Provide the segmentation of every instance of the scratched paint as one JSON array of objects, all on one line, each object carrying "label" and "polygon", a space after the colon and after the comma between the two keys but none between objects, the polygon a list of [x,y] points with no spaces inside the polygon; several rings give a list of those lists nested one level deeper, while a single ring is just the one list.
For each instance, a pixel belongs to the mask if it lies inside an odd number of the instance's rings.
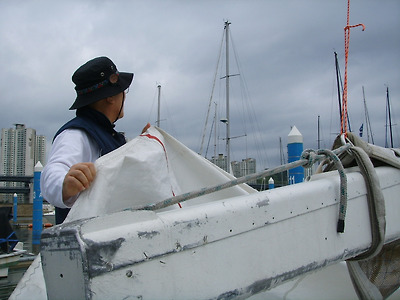
[{"label": "scratched paint", "polygon": [[160,232],[156,231],[148,231],[144,232],[138,232],[137,234],[139,238],[142,238],[151,239],[155,236],[160,234]]}]

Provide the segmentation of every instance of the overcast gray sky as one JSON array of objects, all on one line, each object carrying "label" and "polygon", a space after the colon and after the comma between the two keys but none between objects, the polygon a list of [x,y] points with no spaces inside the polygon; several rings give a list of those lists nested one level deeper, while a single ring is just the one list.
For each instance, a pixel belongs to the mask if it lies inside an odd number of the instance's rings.
[{"label": "overcast gray sky", "polygon": [[[318,114],[321,122],[321,147],[330,147],[336,133],[340,131],[334,59],[334,50],[338,53],[341,71],[344,76],[344,28],[346,24],[347,0],[215,1],[105,1],[14,1],[2,0],[0,4],[1,68],[0,74],[1,108],[0,128],[12,128],[14,123],[23,123],[47,137],[49,143],[59,127],[74,116],[74,111],[67,111],[75,98],[74,85],[71,80],[72,73],[89,59],[104,55],[110,57],[121,71],[134,71],[135,76],[125,107],[125,117],[117,122],[117,129],[125,132],[129,138],[135,137],[147,122],[155,124],[157,113],[157,84],[161,84],[161,127],[198,153],[213,82],[223,33],[224,21],[229,20],[234,48],[231,49],[231,74],[241,74],[231,78],[231,136],[243,136],[232,140],[232,160],[241,160],[247,156],[257,158],[258,169],[279,165],[279,137],[286,157],[287,135],[294,124],[303,135],[305,148],[317,148]],[[395,147],[399,147],[400,87],[400,0],[351,0],[350,25],[364,23],[366,27],[364,33],[359,27],[351,30],[350,40],[348,105],[352,130],[357,131],[364,121],[363,86],[375,143],[384,146],[386,110],[386,85],[389,87],[393,128]],[[212,101],[217,103],[218,119],[226,118],[225,114],[224,67],[220,67]],[[220,139],[225,135],[223,123],[217,122]],[[224,141],[220,140],[217,152],[224,153]],[[214,153],[213,136],[208,151],[209,156]],[[240,68],[236,68],[235,52]],[[215,107],[213,103],[211,113],[213,118]],[[209,139],[209,128],[205,140]]]}]

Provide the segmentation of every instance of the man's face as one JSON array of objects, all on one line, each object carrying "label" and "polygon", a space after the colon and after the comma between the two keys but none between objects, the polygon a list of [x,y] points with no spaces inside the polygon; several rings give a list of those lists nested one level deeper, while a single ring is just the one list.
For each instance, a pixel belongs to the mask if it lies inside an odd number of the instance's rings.
[{"label": "man's face", "polygon": [[121,119],[124,115],[124,105],[126,97],[126,95],[125,91],[120,94],[122,94],[121,107],[120,117]]},{"label": "man's face", "polygon": [[119,94],[115,95],[115,101],[114,105],[116,114],[116,120],[123,118],[124,114],[124,104],[126,96],[125,91]]}]

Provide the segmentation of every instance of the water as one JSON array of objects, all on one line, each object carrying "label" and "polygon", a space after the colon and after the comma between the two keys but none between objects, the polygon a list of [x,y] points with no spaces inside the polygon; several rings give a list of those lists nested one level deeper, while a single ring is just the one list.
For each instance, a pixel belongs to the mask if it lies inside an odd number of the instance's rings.
[{"label": "water", "polygon": [[23,248],[29,253],[38,254],[40,250],[39,247],[39,245],[32,245],[32,229],[30,228],[25,227],[21,227],[19,228],[14,228],[14,232],[15,232],[19,240],[19,241],[23,242]]},{"label": "water", "polygon": [[26,226],[18,228],[14,227],[14,231],[16,234],[20,242],[23,242],[23,246],[24,250],[26,250],[28,254],[26,255],[27,261],[21,262],[17,265],[10,267],[8,277],[4,278],[0,278],[0,300],[8,299],[11,294],[27,269],[32,261],[31,262],[32,254],[38,255],[39,251],[39,245],[32,245],[32,230]]}]

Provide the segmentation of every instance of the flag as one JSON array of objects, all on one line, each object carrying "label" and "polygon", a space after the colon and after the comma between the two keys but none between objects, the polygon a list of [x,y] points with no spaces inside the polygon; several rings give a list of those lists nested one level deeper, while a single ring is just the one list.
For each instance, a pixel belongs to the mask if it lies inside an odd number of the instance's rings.
[{"label": "flag", "polygon": [[362,137],[363,133],[363,124],[362,124],[359,129],[359,136]]}]

